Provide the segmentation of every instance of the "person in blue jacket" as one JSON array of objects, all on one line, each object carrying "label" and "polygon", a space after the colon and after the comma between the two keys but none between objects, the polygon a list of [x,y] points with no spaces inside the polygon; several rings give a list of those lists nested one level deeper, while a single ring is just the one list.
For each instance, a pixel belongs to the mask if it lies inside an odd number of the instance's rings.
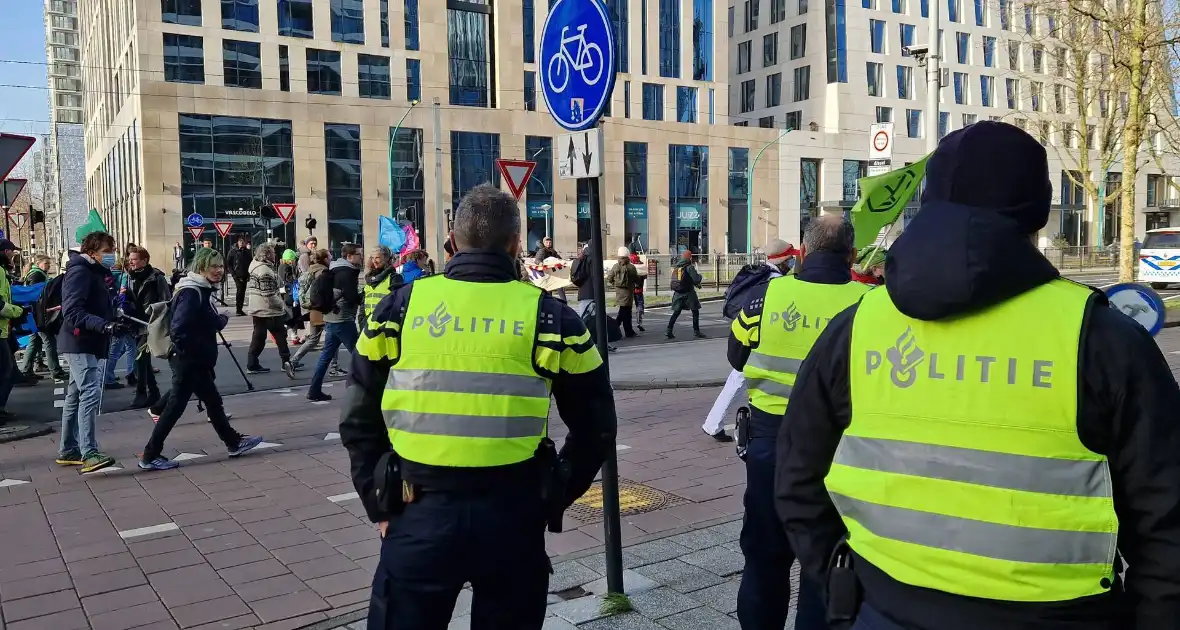
[{"label": "person in blue jacket", "polygon": [[416,250],[408,254],[400,274],[405,284],[410,284],[415,280],[427,274],[424,268],[429,255],[423,250]]}]

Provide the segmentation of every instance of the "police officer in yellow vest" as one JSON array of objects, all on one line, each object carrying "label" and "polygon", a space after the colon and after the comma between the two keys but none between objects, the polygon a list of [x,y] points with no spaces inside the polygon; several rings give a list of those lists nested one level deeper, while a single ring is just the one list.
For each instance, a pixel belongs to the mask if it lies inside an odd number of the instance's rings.
[{"label": "police officer in yellow vest", "polygon": [[375,310],[377,305],[391,292],[403,284],[402,280],[393,264],[393,256],[391,250],[387,247],[380,245],[371,250],[364,278],[365,284],[363,291],[363,296],[361,316],[362,320]]},{"label": "police officer in yellow vest", "polygon": [[[850,602],[829,614],[842,616],[858,630],[1167,630],[1180,628],[1180,391],[1156,343],[1136,322],[1109,306],[1101,293],[1063,279],[1032,241],[1048,221],[1053,195],[1045,148],[1023,130],[1001,122],[980,122],[945,136],[929,161],[921,209],[888,252],[884,289],[875,289],[827,325],[800,372],[780,435],[776,498],[791,541],[808,576],[831,578],[832,598]],[[1120,553],[1129,566],[1122,581]]]},{"label": "police officer in yellow vest", "polygon": [[[788,617],[791,564],[796,559],[774,510],[775,442],[784,412],[788,409],[797,372],[819,334],[837,313],[859,300],[870,288],[851,279],[851,265],[856,255],[852,225],[839,216],[831,215],[812,219],[804,236],[799,273],[776,278],[750,292],[749,299],[731,326],[728,355],[734,369],[742,370],[749,391],[751,410],[747,435],[740,436],[746,447],[747,486],[745,496],[745,514],[740,543],[746,562],[738,594],[737,613],[743,630],[782,630]],[[817,583],[804,579],[799,596],[795,626],[797,630],[826,630],[822,598]]]},{"label": "police officer in yellow vest", "polygon": [[[486,183],[471,190],[459,204],[453,226],[459,251],[440,275],[426,277],[392,292],[366,320],[354,360],[350,393],[340,426],[341,438],[350,455],[353,480],[370,519],[379,525],[383,539],[369,613],[369,630],[445,630],[465,582],[473,588],[472,630],[538,630],[543,626],[550,568],[545,548],[545,522],[553,518],[552,501],[544,502],[542,486],[554,464],[538,454],[546,451],[551,394],[569,431],[558,458],[565,483],[548,496],[558,504],[556,516],[590,487],[613,437],[614,401],[607,373],[583,323],[569,307],[518,279],[515,261],[521,234],[518,205],[512,196]],[[400,465],[400,479],[390,479],[389,459]],[[388,488],[401,495],[391,508]]]}]

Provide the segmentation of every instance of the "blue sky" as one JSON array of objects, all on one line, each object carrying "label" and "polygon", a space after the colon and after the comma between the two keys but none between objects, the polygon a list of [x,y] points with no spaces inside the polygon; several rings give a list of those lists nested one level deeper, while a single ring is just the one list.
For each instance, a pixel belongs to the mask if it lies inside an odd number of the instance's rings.
[{"label": "blue sky", "polygon": [[[0,89],[0,131],[30,135],[45,133],[48,127],[47,82],[45,60],[45,32],[43,22],[43,2],[39,0],[9,0],[4,2],[5,24],[4,33],[0,40],[0,84],[7,86]],[[13,85],[34,87],[32,89],[8,87]],[[13,61],[36,62],[31,64],[21,63],[9,63]]]}]

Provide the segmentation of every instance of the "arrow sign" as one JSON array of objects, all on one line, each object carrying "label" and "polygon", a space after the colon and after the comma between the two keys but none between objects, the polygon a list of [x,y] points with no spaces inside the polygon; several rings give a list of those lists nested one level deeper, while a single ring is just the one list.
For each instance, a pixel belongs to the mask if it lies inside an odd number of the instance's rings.
[{"label": "arrow sign", "polygon": [[535,168],[536,162],[524,160],[518,160],[496,159],[496,165],[500,172],[507,182],[510,190],[516,199],[519,200],[525,190],[527,183]]},{"label": "arrow sign", "polygon": [[[583,161],[585,166],[586,172],[589,172],[592,161],[592,154],[590,148],[590,138],[589,134],[584,134],[584,146]],[[572,140],[571,142],[571,150],[572,148]]]},{"label": "arrow sign", "polygon": [[218,234],[223,238],[227,237],[233,225],[232,222],[226,221],[215,221],[213,224]]},{"label": "arrow sign", "polygon": [[203,232],[204,227],[188,227],[187,230],[194,240],[199,240]]},{"label": "arrow sign", "polygon": [[574,138],[571,134],[569,148],[567,153],[568,167],[569,172],[573,173],[576,156],[576,150],[574,144]]},{"label": "arrow sign", "polygon": [[291,203],[274,203],[272,205],[281,220],[283,224],[287,224],[293,217],[296,210],[297,204]]}]

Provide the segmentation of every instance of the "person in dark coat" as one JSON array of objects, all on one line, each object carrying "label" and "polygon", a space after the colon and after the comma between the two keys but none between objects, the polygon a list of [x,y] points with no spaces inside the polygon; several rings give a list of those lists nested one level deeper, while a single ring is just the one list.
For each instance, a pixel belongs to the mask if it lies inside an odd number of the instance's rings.
[{"label": "person in dark coat", "polygon": [[[152,304],[168,301],[171,297],[171,289],[167,278],[164,273],[150,264],[150,254],[145,248],[140,248],[130,253],[127,275],[127,285],[128,289],[125,309],[133,317],[142,321],[147,321],[149,308]],[[150,352],[140,350],[146,339],[146,330],[140,326],[135,344],[135,395],[130,408],[137,409],[149,407],[157,402],[160,396]]]},{"label": "person in dark coat", "polygon": [[542,262],[549,258],[554,258],[561,259],[561,255],[554,249],[552,238],[546,235],[542,240],[539,247],[536,251],[534,257],[537,262]]},{"label": "person in dark coat", "polygon": [[640,285],[638,271],[630,259],[630,250],[624,246],[617,249],[617,262],[608,273],[605,280],[608,286],[614,289],[616,304],[618,311],[617,317],[626,337],[631,338],[637,336],[632,325],[632,315],[635,296],[634,289]]},{"label": "person in dark coat", "polygon": [[[879,543],[899,552],[889,567],[878,566],[857,553],[857,536],[848,538],[850,564],[862,597],[855,629],[892,630],[1176,630],[1180,619],[1180,389],[1156,341],[1138,323],[1110,305],[1103,293],[1092,290],[1081,305],[1075,304],[1080,287],[1069,286],[1032,241],[1048,221],[1053,197],[1046,150],[1028,133],[1005,123],[984,121],[948,134],[928,161],[921,210],[887,252],[884,285],[828,321],[798,373],[778,436],[775,495],[789,539],[808,577],[825,583],[834,551],[849,534],[825,482],[836,458],[849,463],[859,442],[873,448],[878,467],[838,467],[876,481],[917,477],[926,489],[919,501],[956,482],[968,493],[997,496],[997,512],[1024,509],[1030,523],[1024,528],[991,521],[990,506],[973,506],[974,518],[943,515],[957,500],[943,496],[930,503],[931,513],[894,506],[860,511],[877,526],[860,525],[868,535],[911,541]],[[907,402],[920,387],[921,396],[942,396],[957,383],[979,398],[1017,396],[1064,397],[1065,407],[1046,399],[1041,412],[1077,417],[1049,431],[1024,430],[1029,439],[1004,454],[985,449],[1011,427],[1028,427],[1031,419],[995,417],[992,424],[889,415],[855,408],[852,384],[873,378]],[[926,330],[962,331],[961,323],[968,320],[973,334],[1001,334],[987,319],[1035,305],[1024,294],[1049,289],[1075,302],[1046,309],[1013,334],[1049,338],[1041,349],[993,364],[989,379],[986,360],[997,361],[967,338],[957,347],[935,346],[904,329],[911,346],[890,348],[885,368],[872,375],[872,357],[853,357],[854,336],[885,344],[896,332],[881,333],[858,318],[872,295],[874,308],[891,301],[888,321],[904,327],[914,320]],[[922,567],[898,574],[898,566],[935,545],[964,545],[983,563],[988,546],[1012,563],[1012,587],[1053,595],[1054,590],[1097,590],[1097,594],[1023,601],[955,593],[912,583],[928,577]],[[1073,589],[1042,583],[1046,562],[1030,556],[1052,554],[1065,576],[1085,568],[1076,557],[1088,551],[1109,557],[1091,572],[1095,584],[1080,580]],[[1060,515],[1027,506],[1042,499],[1071,513],[1076,522],[1101,520],[1112,509],[1115,534],[1071,531],[1036,526]],[[1040,351],[1070,356],[1069,348],[1051,348],[1063,335],[1053,330],[1065,316],[1079,322],[1070,370],[1030,359]],[[844,437],[862,418],[885,438],[896,427],[913,426],[914,441]],[[975,439],[946,458],[947,447],[918,443],[931,435],[970,430]],[[960,562],[933,568],[944,577],[949,569],[967,590],[981,578]],[[925,354],[907,382],[898,362],[913,358],[919,343]],[[1042,446],[1063,444],[1062,440],[1078,440],[1063,460]],[[874,487],[905,502],[910,495],[883,483]],[[1077,450],[1100,466],[1091,478]],[[1084,496],[1070,487],[1078,482],[1096,489]],[[938,410],[949,418],[963,418],[964,410]],[[977,539],[963,533],[983,528],[990,533]],[[1096,551],[1082,537],[1103,543]],[[957,552],[941,552],[950,564]],[[1013,538],[1030,542],[1011,548]],[[959,510],[972,499],[960,497]],[[1082,464],[1062,471],[1060,464]],[[896,456],[906,450],[918,458]]]},{"label": "person in dark coat", "polygon": [[179,464],[162,456],[164,441],[185,410],[193,394],[205,405],[210,422],[232,457],[237,457],[262,443],[262,437],[241,435],[233,429],[225,412],[222,398],[217,389],[214,375],[218,354],[218,333],[227,325],[228,317],[216,311],[210,297],[225,275],[222,256],[213,248],[202,248],[196,252],[189,273],[177,284],[175,297],[171,306],[170,337],[174,348],[169,359],[172,374],[172,382],[165,406],[144,449],[138,465],[140,469],[161,470],[176,468]]},{"label": "person in dark coat", "polygon": [[589,244],[585,244],[581,250],[578,256],[572,263],[570,274],[571,283],[577,287],[578,314],[581,318],[593,302],[593,284],[591,274],[594,270],[589,253]]},{"label": "person in dark coat", "polygon": [[673,295],[671,303],[672,311],[666,330],[666,337],[670,339],[674,338],[674,325],[682,310],[691,310],[694,337],[701,338],[705,337],[704,333],[700,330],[699,313],[701,306],[696,290],[702,284],[702,279],[693,262],[692,252],[686,248],[674,263],[672,273],[674,278],[678,279],[679,284]]},{"label": "person in dark coat", "polygon": [[[33,335],[26,350],[20,369],[21,373],[26,380],[35,379],[34,366],[42,366],[42,356],[48,365],[51,376],[56,384],[64,384],[69,377],[60,365],[55,335],[50,335],[43,332],[39,332]],[[24,278],[25,285],[33,285],[49,281],[48,271],[52,262],[48,256],[37,254]]]},{"label": "person in dark coat", "polygon": [[235,282],[236,294],[235,301],[236,315],[241,316],[246,315],[243,309],[246,293],[246,289],[249,278],[249,267],[253,258],[250,248],[250,241],[247,235],[241,233],[238,237],[235,248],[228,254],[228,271]]}]

